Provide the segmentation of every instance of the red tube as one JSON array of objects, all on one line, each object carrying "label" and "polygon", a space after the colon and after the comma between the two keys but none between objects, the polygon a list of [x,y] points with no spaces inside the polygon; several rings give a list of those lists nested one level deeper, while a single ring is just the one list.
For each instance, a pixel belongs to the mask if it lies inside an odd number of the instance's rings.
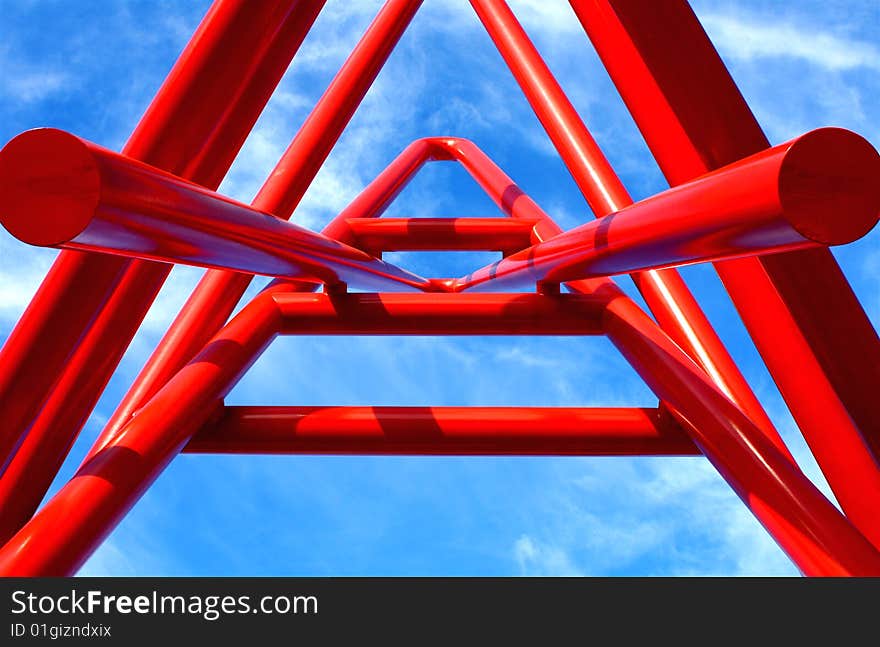
[{"label": "red tube", "polygon": [[664,455],[700,455],[699,451],[685,432],[666,414],[657,409],[621,408],[433,407],[225,407],[220,417],[200,430],[182,450],[186,453],[447,455],[559,455],[582,456]]},{"label": "red tube", "polygon": [[79,431],[93,405],[94,393],[102,390],[106,375],[112,374],[124,349],[100,354],[90,347],[115,329],[143,319],[146,313],[133,308],[121,307],[126,303],[133,285],[143,285],[143,278],[136,266],[130,265],[105,309],[105,314],[95,321],[87,337],[74,354],[45,403],[39,416],[0,479],[0,544],[4,543],[33,515],[55,477],[75,438],[58,432],[67,429]]},{"label": "red tube", "polygon": [[[570,288],[607,301],[604,320],[612,339],[692,433],[700,447],[793,560],[807,575],[880,574],[880,555],[762,433],[656,325],[607,279],[569,283]],[[282,324],[278,312],[290,287],[282,282],[247,306],[198,356],[179,373],[123,428],[122,432],[85,463],[77,474],[0,552],[0,574],[59,574],[74,571],[188,439],[205,421]],[[538,217],[543,212],[472,144],[459,140],[420,141],[402,160],[402,172],[426,153],[454,152],[494,198],[515,217]],[[559,229],[546,217],[535,225],[538,238],[554,235]],[[395,183],[385,184],[372,195],[381,198],[394,189]],[[326,298],[347,299],[346,294]],[[439,295],[451,299],[465,295]]]},{"label": "red tube", "polygon": [[602,335],[601,318],[605,303],[604,298],[590,295],[490,294],[446,294],[354,293],[338,295],[291,293],[277,293],[274,298],[281,318],[280,334],[339,335]]},{"label": "red tube", "polygon": [[[0,463],[7,466],[0,479],[0,542],[19,526],[34,512],[170,270],[167,265],[63,250],[0,352]],[[168,76],[124,149],[124,153],[210,188],[216,188],[324,4],[324,0],[285,0],[273,3],[253,3],[246,0],[216,0]],[[10,463],[11,452],[29,428],[26,438]],[[5,493],[16,493],[14,505]]]},{"label": "red tube", "polygon": [[[69,363],[79,340],[94,320],[96,311],[103,307],[124,273],[125,265],[114,262],[113,267],[95,261],[91,255],[80,252],[71,252],[60,257],[51,268],[35,296],[0,350],[0,476],[6,473],[13,455],[32,427],[63,367]],[[72,441],[74,435],[64,434]],[[88,285],[90,289],[82,290],[83,285]]]},{"label": "red tube", "polygon": [[124,432],[82,465],[72,479],[13,537],[0,550],[0,576],[74,573],[189,439],[216,410],[216,406],[274,337],[279,325],[276,307],[269,291],[250,303],[183,369],[128,423]]},{"label": "red tube", "polygon": [[[876,385],[880,383],[880,339],[832,255],[824,249],[718,263],[715,267],[844,511],[875,545],[880,547],[880,418],[877,408]],[[650,3],[633,0],[569,0],[670,184],[677,185],[766,148],[768,141],[693,12],[685,0]]]},{"label": "red tube", "polygon": [[448,218],[421,218],[351,218],[346,220],[358,248],[371,253],[386,251],[450,251],[475,250],[498,251],[508,254],[524,249],[532,243],[532,226],[530,222],[501,218],[480,218],[470,217]]},{"label": "red tube", "polygon": [[[359,287],[406,286],[423,290],[431,286],[427,281],[351,247],[305,229],[58,130],[40,129],[21,134],[0,151],[0,175],[5,179],[0,189],[0,221],[16,237],[29,244],[122,254],[134,257],[331,283],[344,283]],[[44,186],[59,187],[47,193]]]},{"label": "red tube", "polygon": [[[620,328],[612,339],[619,347],[631,343],[628,336],[633,335],[639,343],[649,343],[650,354],[658,353],[668,364],[657,362],[633,364],[648,384],[670,381],[673,388],[656,392],[663,401],[671,392],[676,396],[670,401],[680,421],[728,482],[802,572],[811,575],[880,574],[880,556],[772,441],[727,398],[695,364],[630,300],[609,279],[586,279],[566,284],[572,291],[603,296],[615,304],[612,315],[606,315],[606,324]],[[545,240],[561,234],[559,227],[495,165],[472,143],[462,139],[436,138],[426,141],[433,147],[460,161],[493,200],[510,216],[534,220],[538,239]],[[699,411],[700,429],[695,431],[687,422],[692,411]],[[716,449],[731,442],[736,444],[736,449],[729,455]],[[691,377],[678,378],[675,373],[682,373]]]},{"label": "red tube", "polygon": [[606,312],[605,323],[608,336],[655,393],[671,410],[690,433],[696,444],[804,574],[830,576],[859,575],[880,575],[880,554],[814,486],[733,403],[729,401],[659,328],[630,300],[621,293],[619,297],[612,299]]},{"label": "red tube", "polygon": [[[424,0],[387,0],[308,117],[255,200],[262,205],[271,204],[270,212],[280,216],[292,213],[375,80],[396,45]],[[288,176],[279,181],[272,179],[275,175]]]},{"label": "red tube", "polygon": [[[724,478],[802,572],[808,575],[880,574],[880,555],[865,539],[810,482],[784,452],[731,402],[672,340],[608,279],[588,279],[566,283],[573,292],[605,296],[612,305],[605,319],[606,332],[649,385],[667,383],[672,388],[655,391],[663,402],[672,394],[669,404],[678,419]],[[430,140],[459,160],[500,207],[511,216],[536,220],[535,231],[541,241],[561,234],[561,229],[472,143],[465,140]],[[699,417],[700,429],[693,429],[689,421],[692,412]],[[635,362],[640,353],[657,357],[655,361]],[[736,447],[729,454],[718,449],[732,442]]]},{"label": "red tube", "polygon": [[635,204],[605,218],[578,227],[479,270],[456,282],[455,290],[469,289],[490,282],[493,288],[527,285],[543,281],[552,283],[716,259],[814,246],[849,243],[866,234],[876,224],[880,210],[880,156],[866,140],[846,130],[827,128],[810,132],[792,141],[767,150]]},{"label": "red tube", "polygon": [[[603,217],[631,205],[632,200],[565,94],[512,12],[503,0],[471,0],[473,6],[584,197],[597,217]],[[675,270],[652,270],[630,275],[662,329],[698,363],[702,366],[719,387],[745,411],[789,458],[790,453],[758,400],[682,279]]]},{"label": "red tube", "polygon": [[[254,208],[288,219],[357,108],[420,5],[422,0],[389,0],[384,5],[310,114],[253,202]],[[225,323],[251,281],[251,276],[211,269],[203,277],[113,414],[96,442],[94,449],[102,447],[138,409],[190,360]],[[301,285],[302,290],[314,290],[314,285]]]}]

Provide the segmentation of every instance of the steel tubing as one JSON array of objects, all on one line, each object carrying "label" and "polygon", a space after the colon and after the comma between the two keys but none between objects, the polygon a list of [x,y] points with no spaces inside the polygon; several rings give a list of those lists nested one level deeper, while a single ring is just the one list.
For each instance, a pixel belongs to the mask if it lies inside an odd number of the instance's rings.
[{"label": "steel tubing", "polygon": [[[284,219],[289,218],[348,123],[420,5],[422,0],[390,0],[385,3],[310,114],[251,204],[256,208]],[[252,276],[220,270],[209,270],[197,286],[120,403],[96,441],[93,451],[99,449],[116,434],[124,423],[181,368],[189,361],[226,322],[250,283]],[[316,285],[303,284],[299,287],[305,291],[312,291]]]},{"label": "steel tubing", "polygon": [[[607,301],[604,318],[607,331],[646,380],[691,432],[698,445],[794,561],[807,575],[880,574],[880,555],[724,394],[716,388],[706,374],[608,279],[571,282],[569,288]],[[118,435],[85,464],[68,484],[0,551],[0,574],[65,574],[76,569],[188,439],[200,427],[281,326],[279,308],[286,285],[278,284],[249,304],[209,345],[130,420]],[[536,217],[544,213],[472,144],[461,140],[418,143],[418,156],[438,146],[456,154],[483,187],[514,217]],[[539,237],[551,237],[560,231],[546,216],[534,226]]]},{"label": "steel tubing", "polygon": [[270,292],[265,292],[247,306],[185,367],[128,422],[123,431],[98,452],[86,460],[73,477],[0,550],[0,576],[71,575],[76,571],[198,429],[216,412],[218,404],[273,339],[279,326],[278,313]]},{"label": "steel tubing", "polygon": [[469,455],[557,455],[580,456],[694,455],[701,454],[687,434],[663,410],[633,408],[460,407],[225,407],[219,416],[200,430],[182,450],[186,453],[280,454]]},{"label": "steel tubing", "polygon": [[[58,130],[41,128],[18,136],[0,152],[0,172],[5,179],[0,192],[0,221],[16,237],[29,244],[117,254],[149,259],[260,274],[372,288],[393,286],[427,290],[429,282],[351,247],[215,193],[201,187]],[[46,193],[45,186],[59,187]]]},{"label": "steel tubing", "polygon": [[696,444],[805,576],[880,576],[880,554],[871,544],[773,444],[736,405],[726,398],[659,328],[629,299],[621,293],[617,298],[612,298],[604,320],[608,336],[648,385],[690,432]]},{"label": "steel tubing", "polygon": [[299,293],[276,293],[274,299],[279,309],[281,324],[279,334],[331,335],[602,335],[601,318],[605,303],[603,298],[588,295],[492,294],[451,294],[351,293],[338,295]]},{"label": "steel tubing", "polygon": [[474,250],[497,251],[510,254],[528,247],[533,243],[531,223],[504,218],[488,218],[460,217],[456,218],[352,218],[345,220],[358,247],[372,254],[387,251],[451,251]]},{"label": "steel tubing", "polygon": [[[114,414],[89,451],[86,460],[93,456],[112,440],[137,409],[144,405],[173,375],[193,357],[222,326],[251,280],[251,276],[217,270],[207,272],[188,300]],[[409,146],[335,218],[323,230],[324,234],[341,242],[354,243],[346,220],[351,217],[375,217],[390,199],[389,187],[405,181],[431,156],[432,146],[420,140]],[[318,286],[312,284],[294,284],[286,282],[287,290],[311,292]],[[283,182],[284,175],[273,174],[271,182]]]},{"label": "steel tubing", "polygon": [[825,128],[811,132],[642,201],[599,220],[582,225],[479,270],[456,282],[455,290],[465,290],[491,281],[492,288],[507,288],[543,282],[559,282],[704,261],[852,242],[870,231],[880,215],[880,156],[866,140],[843,129]]},{"label": "steel tubing", "polygon": [[[724,478],[802,572],[808,575],[880,575],[880,555],[834,506],[824,497],[782,450],[717,387],[707,374],[630,299],[609,278],[572,281],[566,284],[571,291],[606,298],[608,303],[604,320],[606,333],[663,402],[667,401],[676,417]],[[463,139],[432,140],[432,145],[459,160],[500,207],[514,218],[527,218],[535,222],[535,232],[540,240],[549,240],[563,231],[489,159],[473,144]]]},{"label": "steel tubing", "polygon": [[[205,16],[126,145],[125,154],[213,188],[217,186],[322,7],[325,0],[288,0],[256,6],[246,0],[217,0]],[[170,269],[164,265],[136,262],[137,276],[127,275],[130,260],[104,256],[62,252],[0,351],[0,408],[4,413],[4,425],[0,432],[0,472],[4,469],[27,432],[38,424],[46,430],[46,437],[61,438],[61,447],[72,443],[141,321],[117,317],[129,326],[107,326],[101,339],[89,334],[92,322],[98,317],[120,315],[104,312],[107,301],[120,289],[126,294],[123,312],[146,312]],[[75,351],[97,362],[108,355],[115,359],[101,378],[90,380],[92,391],[83,400],[73,426],[60,428],[54,420],[36,420]],[[230,56],[230,52],[247,51],[247,56]],[[31,473],[32,480],[48,478]],[[221,76],[230,83],[216,83]],[[88,286],[86,291],[69,286]]]},{"label": "steel tubing", "polygon": [[[595,215],[604,217],[632,204],[631,198],[575,109],[513,13],[504,0],[470,0],[473,7],[508,66],[575,182]],[[674,269],[635,273],[630,276],[661,328],[699,364],[725,393],[740,405],[786,455],[790,453],[761,405],[683,280]]]},{"label": "steel tubing", "polygon": [[[692,432],[692,438],[705,438],[711,441],[700,445],[712,462],[801,571],[809,575],[880,574],[880,556],[772,441],[719,390],[705,373],[608,279],[587,279],[567,283],[575,292],[603,296],[619,305],[608,325],[623,327],[624,332],[616,333],[615,343],[627,344],[628,333],[652,342],[651,353],[658,351],[670,364],[634,363],[634,367],[649,384],[671,380],[672,368],[687,377],[676,379],[675,388],[658,393],[662,400],[671,392],[679,421]],[[363,212],[378,216],[425,161],[433,159],[453,159],[459,161],[500,208],[511,217],[525,219],[535,223],[535,232],[540,240],[547,240],[562,233],[560,228],[499,168],[471,142],[457,138],[431,138],[415,142],[398,157],[393,166],[363,193]],[[698,409],[700,413],[700,430],[693,429],[689,421],[690,411]],[[738,447],[731,456],[716,449],[730,441]]]},{"label": "steel tubing", "polygon": [[[880,381],[880,339],[831,252],[821,249],[723,262],[714,266],[843,509],[856,525],[880,548],[880,416],[877,409],[876,386]],[[569,0],[669,183],[674,186],[769,147],[769,142],[688,3],[683,0],[647,3],[636,0]]]}]

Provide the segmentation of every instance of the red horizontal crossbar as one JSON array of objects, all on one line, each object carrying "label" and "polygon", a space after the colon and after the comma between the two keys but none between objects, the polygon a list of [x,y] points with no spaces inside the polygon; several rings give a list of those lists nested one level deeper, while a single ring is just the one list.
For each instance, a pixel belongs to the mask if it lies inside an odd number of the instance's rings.
[{"label": "red horizontal crossbar", "polygon": [[206,426],[189,441],[183,451],[189,453],[439,455],[700,455],[698,448],[670,416],[654,408],[411,407],[226,407],[217,421]]},{"label": "red horizontal crossbar", "polygon": [[532,237],[533,223],[507,218],[352,218],[345,220],[360,248],[371,253],[385,251],[455,251],[474,250],[497,251],[511,253],[528,247],[535,242]]},{"label": "red horizontal crossbar", "polygon": [[607,299],[598,295],[563,294],[559,295],[488,293],[484,294],[416,293],[352,293],[335,295],[306,293],[277,293],[272,296],[281,317],[279,334],[328,335],[595,335],[603,334],[602,317]]}]

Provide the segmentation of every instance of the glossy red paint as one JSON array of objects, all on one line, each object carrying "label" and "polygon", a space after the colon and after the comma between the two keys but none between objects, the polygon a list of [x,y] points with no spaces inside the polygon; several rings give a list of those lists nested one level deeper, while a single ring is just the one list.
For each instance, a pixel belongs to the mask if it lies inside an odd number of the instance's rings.
[{"label": "glossy red paint", "polygon": [[456,281],[454,288],[459,291],[481,286],[495,288],[525,288],[539,282],[559,283],[589,277],[598,277],[683,264],[853,242],[875,226],[880,212],[880,156],[868,141],[848,131],[830,128],[813,131],[789,142],[773,147],[635,204],[603,218],[575,228],[490,265]]},{"label": "glossy red paint", "polygon": [[[15,424],[0,429],[0,450],[12,450],[28,426],[32,430],[0,480],[7,543],[0,549],[0,575],[57,575],[74,573],[179,451],[518,454],[704,453],[802,572],[809,575],[880,575],[877,509],[880,475],[871,453],[871,370],[880,371],[874,334],[825,246],[852,241],[877,222],[878,155],[865,141],[848,132],[825,128],[771,150],[686,4],[571,0],[674,188],[634,205],[504,1],[472,0],[475,8],[599,220],[565,233],[470,141],[449,137],[426,138],[409,145],[320,235],[285,223],[420,4],[395,0],[386,3],[250,207],[212,192],[319,9],[321,2],[246,4],[225,0],[214,6],[122,156],[53,130],[24,134],[0,154],[0,215],[11,232],[38,245],[64,245],[306,279],[277,281],[223,325],[251,277],[224,271],[209,272],[74,477],[23,526],[167,273],[167,265],[66,251],[0,355],[0,412]],[[606,334],[663,403],[658,410],[443,408],[224,408],[222,400],[277,334]],[[634,275],[660,327],[607,278],[609,274],[731,256],[749,256],[720,270],[798,420],[814,414],[807,437],[848,514],[840,514],[799,469],[679,277],[665,270]],[[433,160],[457,160],[510,219],[376,220],[423,164]],[[363,249],[496,249],[510,255],[472,280],[421,279],[376,259]],[[531,291],[515,294],[453,292],[479,283],[497,290],[514,277],[527,277]],[[345,284],[358,282],[441,293],[346,294]],[[221,65],[230,66],[241,87],[215,84]],[[753,256],[807,245],[820,246],[816,251]],[[805,363],[780,367],[782,352]],[[309,294],[320,280],[329,284],[325,294]],[[841,308],[842,313],[822,313],[819,303]],[[35,485],[27,484],[28,465],[37,469]]]},{"label": "glossy red paint", "polygon": [[[279,281],[245,308],[186,367],[173,377],[123,428],[119,434],[87,460],[71,481],[0,550],[0,574],[68,573],[76,569],[194,433],[209,420],[237,380],[278,332],[300,332],[284,328],[292,319],[301,327],[303,309],[291,308],[296,317],[285,316],[285,303],[303,304],[304,295],[289,295],[292,286]],[[657,393],[711,461],[804,573],[815,575],[859,575],[880,573],[880,555],[815,487],[713,383],[710,378],[608,279],[569,282],[569,289],[585,293],[602,314],[602,327]],[[506,212],[515,218],[529,217],[539,238],[560,233],[552,221],[470,142],[448,138],[415,141],[365,193],[371,200],[354,202],[366,212],[379,213],[406,179],[427,159],[458,159]],[[332,334],[348,321],[363,327],[361,313],[340,317],[329,303],[362,303],[376,297],[332,294],[323,298],[304,296],[319,306],[318,324]],[[422,308],[406,307],[400,331],[413,331],[429,318],[419,315],[423,308],[441,312],[445,298],[455,311],[454,300],[482,295],[445,294],[429,296]],[[468,324],[453,316],[436,332],[450,332]],[[368,306],[387,320],[383,297]],[[529,295],[545,304],[563,296]],[[393,316],[383,331],[396,333]],[[393,299],[413,299],[408,295],[395,295]],[[51,526],[56,537],[48,537]],[[497,313],[489,319],[498,322]]]},{"label": "glossy red paint", "polygon": [[[186,367],[176,374],[125,427],[121,433],[82,465],[73,477],[0,550],[0,573],[6,575],[73,574],[198,429],[208,420],[231,387],[275,336],[279,324],[278,312],[269,292],[253,301],[225,326]],[[139,427],[140,433],[130,433]]]},{"label": "glossy red paint", "polygon": [[[360,103],[420,5],[422,0],[394,0],[385,3],[355,48],[320,99],[253,201],[255,208],[285,219],[289,218]],[[250,275],[210,269],[201,280],[111,417],[95,444],[90,456],[114,437],[124,423],[206,344],[228,319],[251,281]],[[312,291],[317,285],[301,283],[300,290]]]},{"label": "glossy red paint", "polygon": [[357,247],[375,253],[386,251],[453,251],[474,250],[497,251],[510,254],[530,246],[532,242],[532,224],[526,221],[517,221],[501,218],[460,217],[456,218],[351,218],[346,221]]},{"label": "glossy red paint", "polygon": [[[63,459],[86,420],[168,274],[170,266],[116,257],[63,251],[0,351],[0,469],[2,473],[0,489],[0,542],[32,515],[48,488]],[[324,4],[325,0],[283,0],[272,3],[255,3],[244,0],[217,0],[211,7],[151,103],[122,153],[212,189],[217,187]]]},{"label": "glossy red paint", "polygon": [[548,296],[537,294],[444,294],[354,293],[341,295],[282,293],[274,296],[281,320],[280,334],[341,335],[552,335],[560,336],[603,334],[601,319],[605,305],[604,298],[591,295],[564,295]]},{"label": "glossy red paint", "polygon": [[[776,255],[727,261],[714,266],[841,506],[857,526],[880,548],[880,416],[877,411],[876,385],[880,383],[880,339],[831,253],[823,248]],[[646,3],[639,0],[569,0],[669,183],[674,186],[768,148],[769,142],[686,0]]]},{"label": "glossy red paint", "polygon": [[[596,216],[603,217],[629,206],[633,201],[582,120],[510,9],[503,0],[472,0],[473,7],[505,61],[584,197]],[[649,308],[663,330],[701,366],[724,392],[741,406],[783,453],[791,455],[766,413],[682,279],[675,270],[651,270],[630,275]]]},{"label": "glossy red paint", "polygon": [[[0,210],[0,220],[9,232],[29,244],[124,255],[136,258],[201,266],[334,284],[344,283],[363,288],[402,287],[430,289],[430,282],[349,246],[260,211],[162,171],[54,129],[38,129],[20,135],[0,151],[0,171],[6,180],[0,190],[0,201],[9,201]],[[46,185],[60,187],[47,196],[41,192]]]},{"label": "glossy red paint", "polygon": [[701,454],[687,434],[663,410],[633,408],[449,407],[225,407],[214,422],[209,423],[196,434],[182,450],[186,453],[448,455],[546,455],[571,456],[694,455]]}]

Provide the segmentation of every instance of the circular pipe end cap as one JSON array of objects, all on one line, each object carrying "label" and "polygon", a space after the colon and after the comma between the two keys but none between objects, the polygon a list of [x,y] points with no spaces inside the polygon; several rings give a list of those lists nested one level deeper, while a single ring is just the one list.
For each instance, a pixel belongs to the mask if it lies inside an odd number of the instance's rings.
[{"label": "circular pipe end cap", "polygon": [[837,245],[853,242],[868,233],[877,222],[880,215],[880,156],[871,144],[862,137],[848,130],[839,128],[820,128],[795,139],[786,153],[779,174],[779,195],[785,216],[795,230],[806,238],[824,245]]},{"label": "circular pipe end cap", "polygon": [[24,132],[11,140],[0,152],[0,221],[11,234],[23,242],[39,246],[56,246],[74,239],[87,227],[93,216],[100,200],[100,176],[96,160],[86,144],[78,138],[66,132],[51,128],[42,128]]}]

